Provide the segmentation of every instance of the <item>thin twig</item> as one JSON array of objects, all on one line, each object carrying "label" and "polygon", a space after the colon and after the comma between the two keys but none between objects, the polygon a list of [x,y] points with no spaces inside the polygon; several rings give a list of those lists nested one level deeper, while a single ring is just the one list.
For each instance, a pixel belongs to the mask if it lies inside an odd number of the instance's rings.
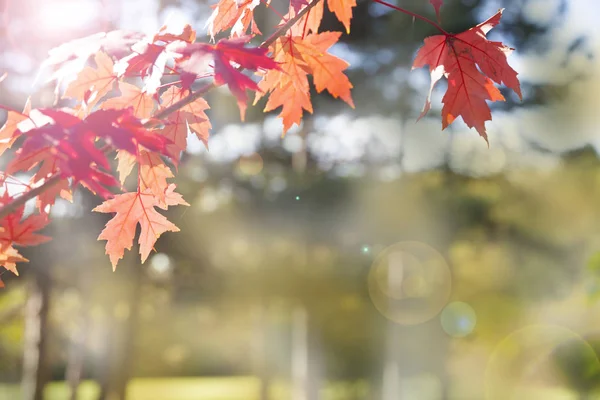
[{"label": "thin twig", "polygon": [[0,208],[0,219],[1,219],[14,212],[28,201],[34,198],[48,189],[52,187],[61,181],[61,178],[59,174],[56,174],[48,179],[41,185],[33,189],[23,193],[22,195],[14,199],[14,200]]},{"label": "thin twig", "polygon": [[374,2],[379,3],[385,6],[401,12],[423,21],[435,27],[442,33],[447,36],[454,36],[454,35],[444,30],[440,25],[429,19],[420,15],[405,9],[386,2],[382,0],[373,0]]},{"label": "thin twig", "polygon": [[[23,205],[29,200],[34,198],[61,181],[60,175],[56,174],[49,178],[41,185],[31,190],[24,193],[9,203],[0,208],[0,219],[1,219],[12,213],[19,207]],[[154,123],[153,120],[166,118],[167,116],[193,102],[219,86],[213,81],[182,99],[165,108],[153,116],[154,117],[144,124],[145,127],[152,127]],[[322,0],[314,0],[314,1],[285,23],[278,28],[273,34],[258,47],[267,48],[279,38],[285,34],[292,26]]]}]

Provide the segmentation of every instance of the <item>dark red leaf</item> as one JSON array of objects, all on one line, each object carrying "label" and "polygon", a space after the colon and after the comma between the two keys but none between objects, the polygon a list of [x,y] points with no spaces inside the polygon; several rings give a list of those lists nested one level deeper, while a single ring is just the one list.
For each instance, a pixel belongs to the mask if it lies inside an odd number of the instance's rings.
[{"label": "dark red leaf", "polygon": [[101,138],[118,150],[123,150],[136,155],[140,144],[149,150],[164,154],[169,141],[165,137],[152,133],[145,128],[139,119],[133,116],[133,108],[129,108],[119,110],[113,109],[96,111],[83,120],[64,111],[51,109],[41,109],[36,111],[53,119],[53,123],[36,128],[23,133],[26,138],[22,147],[8,166],[8,170],[16,170],[15,165],[18,165],[35,153],[47,149],[56,156],[56,162],[57,168],[63,178],[73,178],[74,184],[79,183],[105,198],[111,196],[106,186],[118,186],[118,181],[111,175],[98,168],[109,170],[110,165],[104,153],[96,145],[96,139]]},{"label": "dark red leaf", "polygon": [[259,90],[257,83],[241,72],[241,68],[253,71],[279,69],[278,65],[274,60],[267,56],[268,49],[258,47],[254,48],[246,48],[249,38],[239,38],[228,40],[221,40],[215,45],[200,43],[191,44],[177,51],[184,57],[178,62],[181,69],[186,72],[198,75],[203,66],[205,55],[212,55],[214,62],[214,78],[217,85],[227,84],[232,93],[236,96],[242,115],[246,107],[247,98],[246,89],[255,91]]}]

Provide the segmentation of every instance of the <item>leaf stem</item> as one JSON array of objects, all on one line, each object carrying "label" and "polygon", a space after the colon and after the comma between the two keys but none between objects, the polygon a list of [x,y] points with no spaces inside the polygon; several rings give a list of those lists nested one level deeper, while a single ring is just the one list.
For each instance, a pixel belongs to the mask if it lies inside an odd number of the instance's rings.
[{"label": "leaf stem", "polygon": [[403,8],[394,5],[386,2],[382,0],[372,0],[375,2],[383,5],[406,14],[423,21],[433,26],[446,36],[455,36],[443,29],[440,25],[433,21],[427,18]]},{"label": "leaf stem", "polygon": [[[0,207],[0,220],[13,212],[19,207],[58,183],[62,179],[58,173],[49,178],[41,185],[23,194],[4,206]],[[189,94],[189,95],[157,113],[148,121],[143,125],[147,128],[153,126],[156,119],[163,119],[174,112],[193,102],[218,86],[214,81],[205,85],[198,90]],[[292,26],[322,0],[314,0],[292,18],[282,25],[258,47],[267,48],[279,38],[285,34]]]}]

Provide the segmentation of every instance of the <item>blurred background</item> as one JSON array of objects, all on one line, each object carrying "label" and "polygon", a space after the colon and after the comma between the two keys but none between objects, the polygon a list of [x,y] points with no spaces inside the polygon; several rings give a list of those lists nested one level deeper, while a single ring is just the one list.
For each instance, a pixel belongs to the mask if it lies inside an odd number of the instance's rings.
[{"label": "blurred background", "polygon": [[[493,105],[493,122],[487,123],[490,145],[459,121],[441,132],[440,112],[444,83],[435,92],[429,117],[415,124],[430,85],[427,70],[411,70],[412,59],[424,37],[436,33],[433,27],[369,1],[358,1],[351,30],[331,51],[349,62],[356,110],[325,95],[313,95],[315,113],[282,139],[277,114],[262,114],[263,103],[249,108],[245,124],[240,122],[235,99],[223,89],[207,95],[213,127],[208,150],[192,136],[175,182],[191,206],[169,210],[169,217],[182,231],[163,235],[146,264],[140,265],[135,246],[113,273],[98,236],[108,216],[89,212],[101,200],[78,190],[73,204],[59,201],[52,211],[51,242],[22,252],[31,262],[20,269],[21,277],[2,274],[7,287],[0,291],[0,399],[206,400],[275,400],[600,399],[600,161],[600,124],[599,3],[595,0],[445,0],[441,24],[450,32],[462,32],[506,7],[502,23],[488,35],[517,49],[508,61],[520,73],[524,102],[503,89],[507,102]],[[0,70],[10,74],[0,87],[0,102],[20,110],[31,95],[34,108],[53,104],[53,87],[34,81],[48,50],[64,42],[101,31],[124,29],[152,33],[166,21],[191,23],[203,37],[212,2],[188,0],[0,0]],[[427,0],[395,0],[395,4],[434,19],[433,9]],[[275,13],[263,7],[255,11],[260,28],[268,34],[278,21]],[[321,30],[344,30],[331,14],[326,14]],[[283,12],[288,3],[273,0],[272,6]],[[1,168],[11,156],[7,153],[0,161]]]}]

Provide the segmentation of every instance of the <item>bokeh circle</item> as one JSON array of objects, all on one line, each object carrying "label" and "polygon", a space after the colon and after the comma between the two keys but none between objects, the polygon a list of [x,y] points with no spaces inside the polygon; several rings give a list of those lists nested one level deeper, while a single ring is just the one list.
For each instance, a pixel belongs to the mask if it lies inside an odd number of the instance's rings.
[{"label": "bokeh circle", "polygon": [[449,336],[458,338],[467,336],[474,330],[477,320],[475,311],[469,304],[462,302],[452,302],[445,307],[441,313],[440,317],[440,321],[443,329]]},{"label": "bokeh circle", "polygon": [[251,153],[253,154],[245,155],[241,156],[238,161],[237,168],[240,175],[248,177],[257,175],[262,172],[263,168],[263,160],[261,156],[257,153]]},{"label": "bokeh circle", "polygon": [[428,321],[437,315],[447,303],[451,289],[451,275],[447,263],[441,254],[433,248],[425,243],[409,241],[397,243],[384,249],[373,262],[368,277],[368,287],[371,300],[378,311],[387,318],[401,324],[408,325],[415,325]]}]

